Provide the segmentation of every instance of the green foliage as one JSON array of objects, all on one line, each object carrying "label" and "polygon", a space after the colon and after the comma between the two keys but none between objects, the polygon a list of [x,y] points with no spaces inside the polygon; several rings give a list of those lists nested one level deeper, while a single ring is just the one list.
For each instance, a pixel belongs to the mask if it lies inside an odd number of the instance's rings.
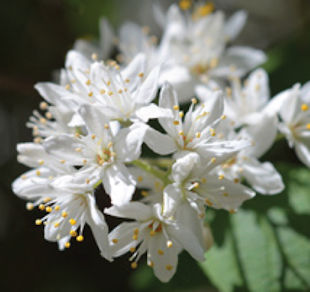
[{"label": "green foliage", "polygon": [[310,211],[310,195],[309,191],[310,181],[310,170],[303,168],[297,168],[292,165],[279,165],[279,169],[287,185],[286,189],[282,194],[270,197],[259,195],[253,200],[248,202],[237,214],[229,215],[219,211],[211,222],[211,227],[214,232],[215,238],[215,245],[206,255],[207,260],[200,265],[202,269],[216,287],[222,292],[239,291],[262,291],[266,292],[289,291],[310,291],[310,231],[309,227]]}]

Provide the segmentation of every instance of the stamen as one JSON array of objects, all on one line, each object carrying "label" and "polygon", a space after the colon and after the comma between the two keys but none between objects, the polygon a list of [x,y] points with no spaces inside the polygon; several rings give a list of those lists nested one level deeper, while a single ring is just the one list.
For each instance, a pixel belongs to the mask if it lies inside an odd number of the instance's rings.
[{"label": "stamen", "polygon": [[307,104],[302,104],[301,107],[302,112],[303,111],[307,111],[309,108]]},{"label": "stamen", "polygon": [[168,240],[166,244],[167,246],[167,248],[171,248],[173,246],[173,242],[169,240]]},{"label": "stamen", "polygon": [[75,225],[76,224],[76,220],[72,218],[69,220],[69,222],[71,225]]},{"label": "stamen", "polygon": [[34,204],[29,202],[26,204],[26,208],[29,212],[30,211],[34,209]]},{"label": "stamen", "polygon": [[164,255],[164,251],[160,249],[158,251],[159,256],[160,255]]},{"label": "stamen", "polygon": [[136,269],[138,266],[137,262],[132,262],[131,264],[131,268],[134,269]]},{"label": "stamen", "polygon": [[83,235],[80,235],[76,237],[76,239],[78,242],[82,242],[84,239]]}]

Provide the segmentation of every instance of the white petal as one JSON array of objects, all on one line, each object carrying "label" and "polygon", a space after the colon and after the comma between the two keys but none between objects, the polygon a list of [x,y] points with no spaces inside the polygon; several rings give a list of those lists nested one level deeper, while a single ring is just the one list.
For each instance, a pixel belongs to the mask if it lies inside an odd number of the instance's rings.
[{"label": "white petal", "polygon": [[233,40],[238,36],[240,32],[243,28],[245,24],[247,18],[247,14],[246,12],[241,10],[235,13],[226,21],[224,31],[225,35],[230,39],[228,40]]},{"label": "white petal", "polygon": [[242,166],[244,170],[242,174],[250,185],[258,192],[262,194],[271,194],[269,195],[280,193],[284,189],[284,185],[281,177],[272,164],[268,162],[262,163],[254,159],[250,159]]},{"label": "white petal", "polygon": [[67,135],[59,135],[59,136],[47,138],[44,142],[43,145],[46,151],[62,160],[64,160],[70,164],[71,165],[83,165],[83,161],[85,158],[81,152],[76,151],[77,148],[83,148],[84,145],[77,139]]},{"label": "white petal", "polygon": [[160,70],[160,66],[156,66],[147,76],[140,88],[136,97],[135,98],[135,102],[141,104],[149,104],[155,97],[158,90],[158,82]]},{"label": "white petal", "polygon": [[[172,248],[167,248],[166,244],[166,240],[164,236],[160,234],[153,236],[149,241],[148,256],[148,260],[152,261],[154,266],[153,265],[154,274],[160,281],[164,282],[168,282],[172,277],[175,273],[178,261],[178,257],[179,249],[176,245],[171,247]],[[163,251],[163,254],[159,254],[159,250]]]},{"label": "white petal", "polygon": [[163,194],[163,216],[168,217],[166,218],[173,216],[182,200],[182,192],[180,188],[176,185],[174,184],[170,184],[164,189]]},{"label": "white petal", "polygon": [[153,103],[150,104],[150,105],[139,108],[135,113],[136,116],[144,122],[148,122],[149,119],[162,118],[172,118],[172,114],[170,110],[168,109],[161,108],[156,105]]},{"label": "white petal", "polygon": [[117,155],[117,159],[122,162],[127,161],[125,162],[132,161],[138,159],[141,153],[141,147],[148,128],[145,124],[141,123],[135,123],[129,128],[121,129],[115,139],[114,148]]},{"label": "white petal", "polygon": [[145,135],[144,140],[144,141],[149,148],[156,153],[163,155],[171,154],[177,150],[176,145],[174,141],[170,136],[163,134],[152,128],[148,128]]},{"label": "white petal", "polygon": [[308,148],[305,144],[298,142],[295,145],[295,150],[298,157],[301,161],[302,162],[308,167],[310,167],[310,153],[309,146]]},{"label": "white petal", "polygon": [[113,206],[104,210],[104,213],[113,216],[122,218],[133,219],[139,221],[145,221],[150,219],[153,215],[152,208],[149,206],[139,202],[135,201],[136,202],[130,202],[120,206]]},{"label": "white petal", "polygon": [[88,215],[87,222],[90,226],[93,234],[96,240],[96,242],[100,250],[102,256],[108,260],[111,260],[111,255],[108,237],[108,227],[105,221],[103,214],[97,208],[94,196],[90,194],[89,193],[86,197],[88,202]]},{"label": "white petal", "polygon": [[100,48],[102,52],[102,57],[104,60],[109,58],[113,47],[113,43],[114,33],[109,21],[105,18],[104,17],[100,19],[99,27],[100,33]]},{"label": "white petal", "polygon": [[[213,69],[210,73],[214,76],[223,77],[227,76],[232,75],[242,76],[251,70],[260,65],[266,61],[266,56],[263,51],[254,49],[247,47],[232,47],[227,49],[226,53],[221,59],[219,64],[217,68]],[[237,69],[235,71],[231,71],[231,66],[233,66]]]},{"label": "white petal", "polygon": [[131,176],[127,168],[120,164],[116,165],[113,165],[107,168],[104,173],[102,178],[105,191],[110,195],[112,204],[115,205],[122,205],[130,201],[135,190],[135,182]]}]

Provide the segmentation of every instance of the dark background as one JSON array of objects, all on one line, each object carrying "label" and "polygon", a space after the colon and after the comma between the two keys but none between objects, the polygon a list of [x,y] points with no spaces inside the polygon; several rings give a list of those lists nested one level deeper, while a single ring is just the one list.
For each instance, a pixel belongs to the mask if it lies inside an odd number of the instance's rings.
[{"label": "dark background", "polygon": [[[1,27],[0,66],[0,243],[0,291],[7,291],[126,291],[142,291],[145,283],[151,280],[153,289],[162,291],[167,289],[142,268],[132,276],[127,257],[122,257],[111,264],[102,259],[89,231],[85,231],[85,242],[73,244],[69,250],[59,252],[56,244],[44,241],[42,227],[35,226],[34,222],[40,211],[26,211],[24,202],[12,194],[10,185],[26,168],[16,162],[16,143],[31,140],[31,131],[24,126],[33,109],[37,108],[40,101],[39,95],[34,91],[33,86],[36,82],[52,80],[53,72],[62,67],[66,52],[72,47],[74,40],[80,37],[90,38],[97,36],[99,16],[106,15],[116,28],[124,20],[134,20],[141,24],[155,25],[152,21],[151,1],[131,0],[126,1],[38,0],[12,0],[1,2],[0,18],[3,23]],[[270,73],[272,94],[276,93],[291,86],[296,82],[304,82],[310,79],[310,25],[309,21],[310,9],[310,1],[304,0],[225,1],[215,1],[216,7],[222,8],[229,14],[240,8],[250,11],[248,25],[239,38],[239,44],[246,44],[266,49],[270,58],[265,67]],[[183,254],[178,273],[169,287],[170,291],[214,291],[197,266],[187,256]],[[173,1],[160,1],[165,8]],[[191,288],[194,280],[198,289]],[[154,26],[153,32],[158,33],[158,27]]]}]

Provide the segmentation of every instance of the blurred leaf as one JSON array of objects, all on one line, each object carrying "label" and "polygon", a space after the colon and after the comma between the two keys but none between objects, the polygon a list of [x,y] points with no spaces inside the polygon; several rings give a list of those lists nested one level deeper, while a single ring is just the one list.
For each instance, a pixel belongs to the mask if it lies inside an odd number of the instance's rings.
[{"label": "blurred leaf", "polygon": [[224,242],[222,246],[214,246],[206,255],[206,261],[200,265],[207,273],[211,281],[218,287],[220,291],[225,292],[229,292],[233,291],[233,287],[237,286],[241,286],[243,282],[241,276],[238,265],[238,261],[235,253],[233,239],[232,235],[230,231],[226,232]]},{"label": "blurred leaf", "polygon": [[223,220],[216,217],[223,217],[223,213],[217,212],[211,223],[212,231],[226,233],[221,237],[215,236],[215,245],[206,255],[207,259],[205,263],[201,264],[202,269],[217,288],[222,292],[239,291],[264,291],[268,292],[287,291],[310,291],[310,253],[309,228],[308,223],[310,219],[310,170],[290,165],[280,164],[279,168],[287,185],[286,189],[282,194],[275,196],[258,196],[245,204],[244,208],[234,215],[228,217],[226,227],[224,229]]}]

